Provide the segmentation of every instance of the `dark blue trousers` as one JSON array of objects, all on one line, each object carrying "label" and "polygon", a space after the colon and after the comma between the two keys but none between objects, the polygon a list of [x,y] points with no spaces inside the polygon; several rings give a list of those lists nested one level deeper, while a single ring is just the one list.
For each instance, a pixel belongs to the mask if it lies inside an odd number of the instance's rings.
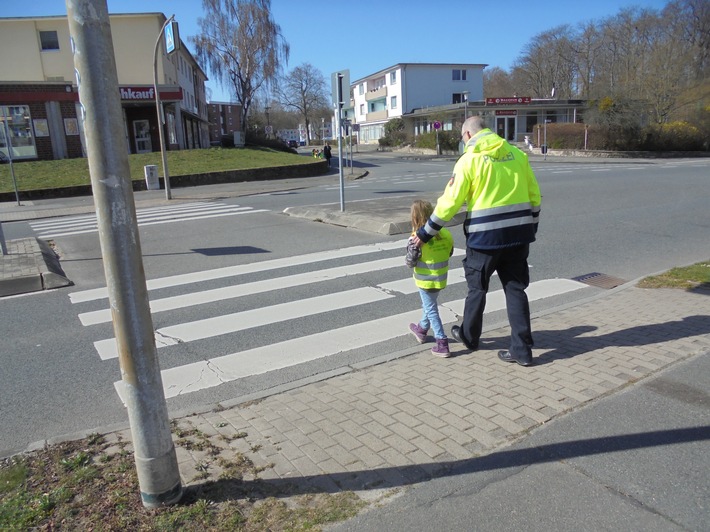
[{"label": "dark blue trousers", "polygon": [[531,330],[529,304],[525,290],[529,284],[529,273],[527,259],[529,252],[529,243],[517,247],[494,250],[476,250],[468,247],[463,264],[468,287],[468,292],[465,302],[464,315],[461,331],[464,340],[473,348],[478,348],[483,322],[483,316],[490,279],[493,273],[497,272],[504,289],[508,318],[511,329],[511,341],[509,350],[513,356],[522,359],[531,359],[533,342]]}]

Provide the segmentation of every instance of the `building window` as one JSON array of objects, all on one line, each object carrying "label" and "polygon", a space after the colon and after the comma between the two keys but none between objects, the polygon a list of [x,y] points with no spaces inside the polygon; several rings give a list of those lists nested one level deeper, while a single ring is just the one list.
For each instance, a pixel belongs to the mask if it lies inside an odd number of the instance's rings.
[{"label": "building window", "polygon": [[361,116],[365,114],[365,108],[364,104],[360,104],[360,108],[359,113]]},{"label": "building window", "polygon": [[467,79],[466,72],[467,74],[466,69],[453,69],[452,72],[452,80],[457,81],[466,81]]},{"label": "building window", "polygon": [[[0,125],[0,155],[6,161],[11,148],[12,150],[12,159],[26,159],[37,158],[37,154],[32,129],[32,123],[29,111],[29,106],[23,105],[15,105],[6,107],[0,106],[0,117],[3,121]],[[5,136],[9,131],[9,139]],[[7,122],[7,130],[5,124],[5,119]]]},{"label": "building window", "polygon": [[392,96],[390,100],[390,108],[392,109],[396,109],[397,107],[397,96]]},{"label": "building window", "polygon": [[364,83],[363,83],[359,85],[359,95],[363,95],[364,93]]},{"label": "building window", "polygon": [[40,31],[39,33],[41,46],[41,50],[43,51],[60,50],[57,31]]},{"label": "building window", "polygon": [[390,74],[390,84],[392,85],[397,83],[397,73],[396,71],[392,71]]}]

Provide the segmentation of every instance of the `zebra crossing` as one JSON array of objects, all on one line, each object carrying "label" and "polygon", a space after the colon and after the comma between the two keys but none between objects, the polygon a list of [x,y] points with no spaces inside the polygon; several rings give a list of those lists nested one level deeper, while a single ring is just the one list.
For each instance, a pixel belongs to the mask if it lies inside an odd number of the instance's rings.
[{"label": "zebra crossing", "polygon": [[[424,173],[381,176],[374,176],[368,177],[367,185],[377,184],[396,185],[419,184],[429,180],[437,179],[444,183],[450,178],[451,174],[450,170],[440,172],[432,172]],[[360,183],[347,183],[343,185],[345,189],[354,189],[362,187]],[[339,190],[339,185],[321,185],[320,189],[327,190]]]},{"label": "zebra crossing", "polygon": [[[267,212],[267,210],[215,202],[192,202],[183,204],[137,209],[136,213],[137,221],[139,227],[183,221],[200,220],[219,217],[240,215]],[[39,238],[47,239],[98,232],[96,214],[75,216],[33,221],[29,223]]]},{"label": "zebra crossing", "polygon": [[[277,325],[285,328],[295,320],[312,319],[317,331],[291,338],[214,356],[207,351],[196,360],[161,370],[165,396],[171,398],[218,386],[242,378],[258,375],[377,344],[408,335],[408,324],[419,320],[421,313],[420,305],[410,270],[404,266],[403,255],[406,239],[398,241],[356,246],[153,279],[147,282],[152,316],[167,316],[155,331],[156,345],[163,360],[170,360],[171,350],[188,344],[191,352],[198,352],[200,341],[220,337],[229,338],[229,345],[238,344],[239,335],[257,336],[260,327]],[[97,330],[94,352],[102,361],[115,361],[118,356],[115,337],[99,337],[108,330],[112,312],[108,308],[108,290],[104,287],[70,293],[69,297],[83,326]],[[531,301],[575,291],[588,285],[567,279],[551,279],[532,283],[527,291]],[[440,314],[445,325],[457,322],[463,313],[464,299],[440,301]],[[303,288],[311,290],[346,278],[352,282],[334,290],[289,300],[283,295],[294,289]],[[234,304],[229,308],[239,308],[239,303],[252,302],[265,294],[267,303],[235,312],[214,313],[214,304],[227,301]],[[492,291],[488,297],[486,313],[505,309],[505,299],[502,291]],[[375,318],[370,311],[375,305],[395,301],[400,311]],[[454,259],[449,275],[449,287],[465,283],[464,270],[454,266],[459,262]],[[348,318],[348,325],[328,328],[323,317],[343,312]],[[206,282],[222,281],[223,286],[203,289]],[[123,384],[119,380],[114,385],[120,397],[124,397]],[[332,267],[332,260],[344,259],[350,264]],[[364,280],[367,275],[383,281],[374,283]],[[265,278],[250,280],[249,276],[256,273]],[[465,255],[464,250],[456,249],[453,256]],[[450,294],[465,295],[465,290],[458,289]],[[189,311],[190,320],[184,322],[185,310]],[[294,266],[303,271],[287,273]]]}]

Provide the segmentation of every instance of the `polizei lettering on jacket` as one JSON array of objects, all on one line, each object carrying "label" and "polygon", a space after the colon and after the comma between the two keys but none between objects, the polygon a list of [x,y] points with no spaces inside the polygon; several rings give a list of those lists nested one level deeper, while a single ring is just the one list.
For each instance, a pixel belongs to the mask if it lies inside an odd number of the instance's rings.
[{"label": "polizei lettering on jacket", "polygon": [[121,87],[120,90],[120,95],[122,100],[147,100],[154,99],[155,95],[154,88],[140,88],[140,89],[128,87]]}]

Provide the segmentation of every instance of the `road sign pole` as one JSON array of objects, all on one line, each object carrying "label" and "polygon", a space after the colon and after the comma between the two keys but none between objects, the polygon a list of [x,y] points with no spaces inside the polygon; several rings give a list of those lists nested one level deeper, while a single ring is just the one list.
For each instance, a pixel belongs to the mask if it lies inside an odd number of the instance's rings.
[{"label": "road sign pole", "polygon": [[9,118],[7,116],[5,111],[5,107],[2,107],[3,111],[3,124],[5,137],[6,141],[6,145],[8,150],[8,160],[13,183],[14,190],[16,198],[17,204],[19,206],[21,205],[20,201],[19,196],[13,162],[12,151],[12,140],[10,136],[9,128],[8,123]]},{"label": "road sign pole", "polygon": [[436,156],[441,155],[441,153],[439,141],[439,129],[441,128],[441,124],[438,120],[433,123],[434,130],[435,128],[436,142]]},{"label": "road sign pole", "polygon": [[340,195],[340,204],[341,212],[345,211],[344,186],[343,161],[342,153],[343,151],[342,118],[343,94],[342,80],[343,82],[343,75],[339,72],[337,75],[337,119],[338,123],[339,167]]},{"label": "road sign pole", "polygon": [[4,255],[3,256],[8,254],[8,252],[4,235],[2,227],[2,223],[0,220],[0,255]]},{"label": "road sign pole", "polygon": [[143,505],[150,508],[177,503],[182,495],[182,487],[163,389],[148,298],[137,224],[119,88],[106,0],[66,0],[69,27],[87,148],[89,168],[97,216],[99,236],[116,340],[140,490]]},{"label": "road sign pole", "polygon": [[171,200],[171,191],[170,182],[165,145],[165,131],[164,133],[165,122],[164,111],[161,102],[158,87],[157,62],[157,56],[160,43],[163,39],[166,28],[170,26],[174,19],[173,14],[164,24],[160,31],[155,45],[154,52],[153,72],[154,80],[154,88],[159,135],[165,187],[166,199]]}]

